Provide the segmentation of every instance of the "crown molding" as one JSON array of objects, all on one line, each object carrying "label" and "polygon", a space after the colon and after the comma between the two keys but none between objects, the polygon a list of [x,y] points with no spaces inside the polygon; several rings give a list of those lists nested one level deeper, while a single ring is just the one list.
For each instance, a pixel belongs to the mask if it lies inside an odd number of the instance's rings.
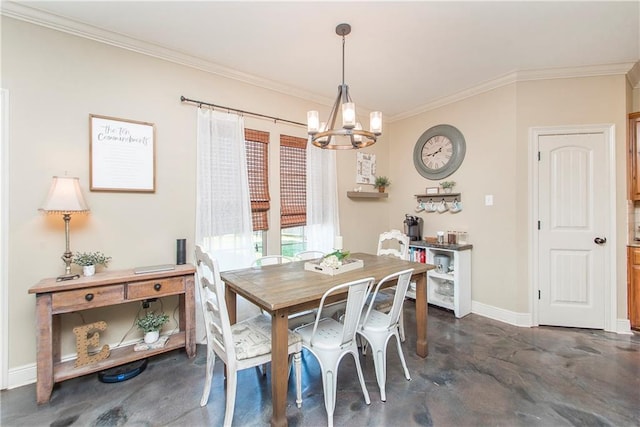
[{"label": "crown molding", "polygon": [[321,104],[332,105],[334,99],[326,97],[284,84],[256,76],[248,73],[244,73],[180,51],[166,48],[155,44],[142,41],[119,33],[108,31],[83,23],[20,4],[14,1],[2,0],[0,14],[12,18],[66,33],[149,56],[186,66],[206,72],[291,96]]},{"label": "crown molding", "polygon": [[[0,14],[12,18],[128,50],[189,67],[220,76],[323,105],[332,105],[334,100],[308,91],[239,71],[182,52],[139,40],[125,35],[105,30],[8,0],[2,0]],[[390,123],[407,118],[517,82],[539,80],[625,74],[634,89],[640,87],[640,62],[632,63],[609,64],[578,67],[513,71],[502,76],[474,86],[397,115],[385,119]]]},{"label": "crown molding", "polygon": [[629,71],[627,74],[627,78],[629,82],[634,89],[639,89],[640,87],[640,61],[637,61]]},{"label": "crown molding", "polygon": [[511,84],[519,82],[568,78],[592,77],[610,75],[626,75],[633,87],[638,87],[638,81],[640,78],[640,62],[634,63],[609,64],[589,66],[560,68],[515,71],[445,97],[440,98],[432,102],[417,108],[389,118],[388,121],[392,122],[408,118],[456,102]]}]

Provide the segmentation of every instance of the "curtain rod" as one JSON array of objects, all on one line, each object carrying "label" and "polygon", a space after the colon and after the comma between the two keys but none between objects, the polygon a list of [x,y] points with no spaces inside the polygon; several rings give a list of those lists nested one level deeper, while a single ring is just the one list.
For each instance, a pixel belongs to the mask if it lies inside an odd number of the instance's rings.
[{"label": "curtain rod", "polygon": [[191,99],[181,96],[180,98],[181,102],[187,102],[197,104],[201,107],[201,106],[205,105],[211,107],[223,109],[228,111],[232,111],[238,113],[242,115],[245,114],[262,118],[272,119],[275,122],[279,121],[305,127],[308,125],[303,123],[302,123],[280,118],[261,114],[242,110],[234,108],[218,105],[202,101],[195,100]]}]

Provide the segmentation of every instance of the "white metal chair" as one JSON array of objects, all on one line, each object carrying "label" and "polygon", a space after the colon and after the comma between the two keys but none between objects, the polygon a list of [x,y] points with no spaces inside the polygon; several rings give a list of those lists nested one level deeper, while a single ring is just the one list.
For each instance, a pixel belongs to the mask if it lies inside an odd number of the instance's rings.
[{"label": "white metal chair", "polygon": [[[328,425],[333,427],[333,417],[336,399],[338,367],[343,357],[347,354],[351,354],[355,361],[358,376],[366,403],[370,405],[370,398],[365,383],[359,359],[359,355],[355,337],[365,300],[375,279],[373,278],[367,278],[334,286],[325,293],[320,302],[316,318],[314,323],[297,328],[296,332],[302,337],[303,347],[309,350],[318,360],[322,374],[325,405],[328,418]],[[322,312],[328,297],[348,288],[345,311],[342,323],[330,318],[322,318]]]},{"label": "white metal chair", "polygon": [[387,276],[378,283],[373,293],[375,299],[383,283],[393,280],[397,280],[392,306],[388,313],[381,312],[375,309],[370,304],[363,314],[357,333],[369,343],[374,361],[377,382],[380,390],[381,400],[386,402],[386,350],[389,339],[395,336],[398,352],[406,379],[411,379],[403,354],[399,334],[399,324],[406,293],[409,286],[409,281],[414,269],[408,269]]},{"label": "white metal chair", "polygon": [[280,255],[268,255],[259,258],[253,261],[252,266],[264,266],[278,264],[282,264],[294,261],[291,257]]},{"label": "white metal chair", "polygon": [[[399,230],[394,229],[380,234],[378,244],[377,255],[393,256],[405,260],[409,260],[409,248],[410,238]],[[374,308],[379,311],[388,312],[391,308],[393,301],[394,289],[384,290],[378,294],[375,298],[369,301],[374,301]],[[399,331],[401,341],[405,342],[404,317],[401,311]],[[363,347],[363,352],[366,352],[366,347]]]},{"label": "white metal chair", "polygon": [[324,252],[315,250],[308,250],[306,251],[302,251],[295,254],[294,257],[299,260],[311,260],[321,258],[325,256],[326,255]]},{"label": "white metal chair", "polygon": [[[271,318],[264,315],[259,315],[233,325],[230,324],[225,298],[224,284],[220,277],[217,261],[213,259],[197,245],[195,251],[196,267],[200,285],[198,287],[204,315],[207,338],[207,350],[206,379],[200,405],[205,407],[209,397],[216,355],[226,364],[227,386],[224,426],[230,426],[233,420],[237,383],[237,371],[260,366],[271,361]],[[300,335],[290,331],[288,337],[288,354],[293,356],[295,365],[296,387],[296,403],[299,408],[302,404],[301,383],[301,353],[302,345]]]}]

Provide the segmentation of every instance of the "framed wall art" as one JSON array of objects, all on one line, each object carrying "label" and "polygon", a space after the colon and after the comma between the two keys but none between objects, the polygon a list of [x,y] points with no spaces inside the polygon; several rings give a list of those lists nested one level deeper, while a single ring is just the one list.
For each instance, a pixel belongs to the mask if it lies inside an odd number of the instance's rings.
[{"label": "framed wall art", "polygon": [[151,123],[116,118],[90,114],[90,191],[141,192],[155,192],[155,125]]},{"label": "framed wall art", "polygon": [[356,177],[356,183],[361,184],[374,184],[375,180],[376,168],[376,155],[368,153],[357,152]]}]

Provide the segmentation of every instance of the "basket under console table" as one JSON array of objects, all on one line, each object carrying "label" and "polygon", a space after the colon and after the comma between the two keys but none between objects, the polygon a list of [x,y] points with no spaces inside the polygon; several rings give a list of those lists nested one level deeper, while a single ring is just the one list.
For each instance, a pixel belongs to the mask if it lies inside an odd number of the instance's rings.
[{"label": "basket under console table", "polygon": [[[135,274],[133,270],[107,271],[91,276],[58,283],[55,278],[44,279],[29,289],[29,294],[36,294],[37,364],[37,380],[36,393],[37,403],[45,403],[49,401],[55,383],[121,365],[180,348],[184,348],[190,359],[196,355],[195,334],[195,313],[194,278],[195,268],[191,265],[177,265],[173,270],[142,274]],[[136,352],[131,345],[111,349],[109,357],[98,362],[75,368],[75,360],[61,362],[61,322],[60,315],[90,309],[162,297],[176,295],[179,299],[179,330],[171,336],[164,347],[156,349]]]}]

